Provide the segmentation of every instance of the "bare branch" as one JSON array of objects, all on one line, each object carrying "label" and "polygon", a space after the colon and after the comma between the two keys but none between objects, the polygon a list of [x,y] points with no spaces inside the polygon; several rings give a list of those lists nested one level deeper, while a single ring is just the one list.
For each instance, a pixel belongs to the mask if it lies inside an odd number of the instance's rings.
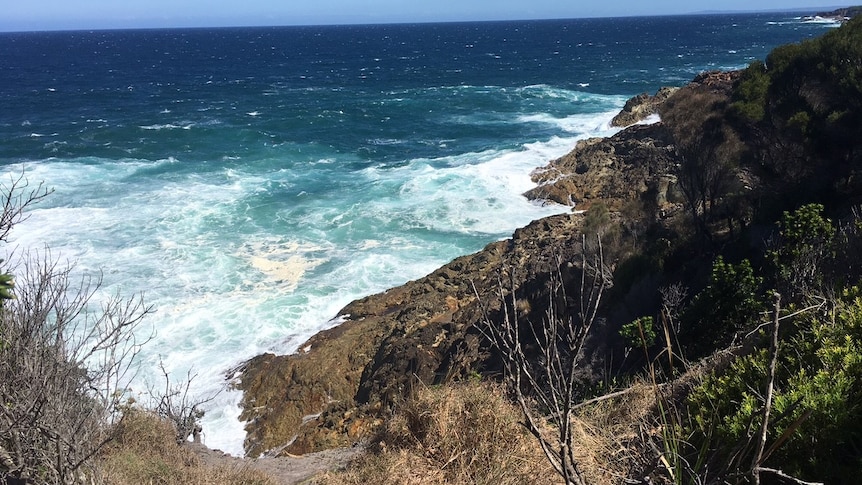
[{"label": "bare branch", "polygon": [[192,381],[196,378],[197,374],[192,374],[191,369],[187,373],[186,378],[180,385],[172,385],[169,374],[162,361],[158,364],[162,373],[164,384],[164,391],[158,391],[150,384],[148,394],[155,404],[155,410],[156,414],[166,419],[174,425],[176,432],[176,440],[178,444],[183,444],[191,435],[195,442],[199,442],[201,430],[200,420],[204,417],[203,405],[211,401],[217,397],[218,393],[213,394],[204,398],[193,398],[190,391]]},{"label": "bare branch", "polygon": [[25,176],[23,171],[17,175],[11,175],[8,183],[0,183],[0,203],[3,207],[0,216],[0,241],[7,242],[9,233],[15,225],[26,220],[25,210],[31,205],[37,203],[54,191],[46,187],[40,182],[36,187],[31,188],[29,182]]},{"label": "bare branch", "polygon": [[[586,239],[582,237],[580,269],[580,292],[576,301],[577,312],[574,316],[569,313],[562,267],[566,263],[557,257],[555,267],[549,274],[548,304],[544,319],[540,325],[519,321],[515,294],[517,288],[514,275],[510,274],[506,287],[500,280],[499,287],[502,319],[500,323],[492,322],[483,305],[484,326],[480,330],[501,353],[507,382],[525,418],[524,425],[537,439],[549,462],[568,484],[584,484],[585,480],[578,467],[572,433],[572,411],[583,398],[583,386],[577,375],[591,326],[597,321],[600,304],[605,290],[612,287],[611,271],[604,263],[601,240],[598,236],[594,249],[590,252]],[[547,416],[554,426],[553,435],[541,425]],[[481,304],[481,300],[474,286],[474,291]]]},{"label": "bare branch", "polygon": [[80,478],[81,468],[111,438],[107,425],[114,416],[127,382],[127,372],[142,343],[148,339],[135,336],[143,318],[152,310],[137,300],[124,300],[116,296],[98,309],[95,303],[101,288],[101,279],[83,278],[76,280],[71,277],[73,265],[57,263],[48,250],[27,252],[19,255],[15,263],[1,270],[15,275],[14,299],[4,302],[0,316],[0,399],[4,404],[0,413],[0,446],[15,464],[10,470],[14,477],[25,478],[47,483],[66,483]]},{"label": "bare branch", "polygon": [[758,437],[756,451],[754,455],[751,468],[755,485],[760,483],[760,473],[759,466],[761,465],[766,442],[775,381],[775,376],[777,364],[779,339],[780,313],[780,304],[781,296],[777,292],[773,294],[774,300],[774,309],[773,330],[770,351],[771,358],[769,368],[769,372],[761,428]]},{"label": "bare branch", "polygon": [[801,485],[824,485],[824,482],[808,482],[798,479],[787,474],[780,470],[771,468],[761,467],[757,467],[756,470],[758,472],[766,472],[774,474],[780,477],[798,484]]}]

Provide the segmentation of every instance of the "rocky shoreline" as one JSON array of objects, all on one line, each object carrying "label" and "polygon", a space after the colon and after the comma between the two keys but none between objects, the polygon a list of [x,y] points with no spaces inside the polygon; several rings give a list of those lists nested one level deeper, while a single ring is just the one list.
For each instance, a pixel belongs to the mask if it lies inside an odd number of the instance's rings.
[{"label": "rocky shoreline", "polygon": [[803,16],[801,21],[808,22],[824,22],[822,21],[841,23],[845,22],[862,12],[862,7],[857,6],[853,7],[846,7],[827,12],[819,12],[810,16]]},{"label": "rocky shoreline", "polygon": [[[363,442],[383,421],[385,415],[416,386],[443,384],[475,373],[498,375],[500,367],[478,327],[486,316],[493,321],[498,313],[501,284],[515,291],[524,318],[540,320],[545,310],[535,304],[547,300],[549,273],[557,267],[556,261],[574,261],[580,250],[583,225],[596,223],[581,213],[597,205],[603,206],[603,224],[624,225],[616,253],[609,254],[611,267],[622,259],[637,227],[656,223],[682,210],[675,184],[675,155],[672,132],[662,123],[635,124],[656,113],[678,89],[662,89],[654,96],[643,94],[632,99],[613,122],[629,126],[612,137],[583,140],[568,154],[533,172],[536,187],[525,194],[529,198],[573,206],[577,211],[538,220],[515,232],[511,238],[489,244],[482,251],[458,258],[423,278],[353,302],[338,312],[343,324],[316,334],[291,355],[262,354],[244,363],[238,388],[244,392],[242,420],[247,422],[245,448],[248,456],[309,453]],[[633,317],[635,309],[628,310],[624,296],[605,327],[594,334],[589,351],[593,363],[582,371],[598,374],[614,343],[610,328]],[[705,90],[733,81],[729,77],[716,73],[701,76],[683,90]]]}]

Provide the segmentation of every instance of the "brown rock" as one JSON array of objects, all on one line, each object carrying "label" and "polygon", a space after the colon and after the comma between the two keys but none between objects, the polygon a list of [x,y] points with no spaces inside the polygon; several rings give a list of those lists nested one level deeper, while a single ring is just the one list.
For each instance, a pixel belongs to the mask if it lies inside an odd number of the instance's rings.
[{"label": "brown rock", "polygon": [[661,87],[653,97],[647,93],[642,93],[628,100],[619,114],[614,117],[611,122],[611,126],[622,127],[629,126],[644,120],[651,115],[658,113],[658,106],[662,103],[678,89],[673,87]]},{"label": "brown rock", "polygon": [[596,138],[580,141],[572,152],[535,171],[531,179],[539,185],[524,194],[530,199],[547,200],[585,210],[596,201],[601,201],[610,211],[620,211],[627,204],[633,201],[643,202],[655,209],[664,209],[673,198],[675,155],[672,139],[661,123],[650,125],[635,125],[609,138]]},{"label": "brown rock", "polygon": [[[516,231],[510,239],[489,244],[481,251],[455,260],[423,278],[352,303],[339,312],[345,323],[317,334],[299,348],[311,350],[287,356],[263,355],[249,361],[243,369],[240,387],[244,392],[242,420],[247,421],[246,451],[251,457],[276,448],[295,455],[348,444],[370,436],[392,407],[418,386],[441,384],[476,372],[499,373],[499,363],[478,329],[486,316],[493,321],[500,318],[500,285],[515,291],[521,321],[540,322],[546,315],[549,273],[563,260],[564,284],[578,284],[579,271],[573,261],[579,261],[583,217],[573,213],[544,218]],[[538,187],[525,194],[530,198],[548,200],[584,209],[599,201],[615,214],[635,202],[652,214],[674,204],[674,149],[669,132],[662,123],[631,126],[611,138],[580,141],[572,152],[533,173]],[[600,337],[589,351],[596,369],[602,369]],[[581,371],[589,376],[589,366]]]}]

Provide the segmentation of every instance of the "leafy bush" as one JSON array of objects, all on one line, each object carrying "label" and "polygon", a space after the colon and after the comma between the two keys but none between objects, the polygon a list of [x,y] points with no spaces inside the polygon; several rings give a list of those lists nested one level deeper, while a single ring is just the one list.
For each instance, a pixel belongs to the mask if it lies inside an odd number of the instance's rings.
[{"label": "leafy bush", "polygon": [[[772,465],[795,477],[832,483],[856,483],[856,474],[862,465],[862,364],[862,293],[857,280],[843,263],[844,255],[859,244],[858,221],[836,224],[824,217],[822,204],[809,204],[783,214],[776,237],[766,255],[770,265],[768,281],[787,295],[789,303],[780,319],[783,331],[776,350],[761,348],[746,350],[725,370],[709,374],[689,395],[686,402],[688,422],[683,434],[694,436],[697,449],[713,449],[710,467],[726,474],[749,472],[755,456],[763,456],[764,466]],[[763,282],[753,276],[750,266],[731,267],[719,259],[714,267],[712,284],[697,297],[698,312],[714,308],[712,319],[721,315],[752,328],[764,320],[755,310],[765,308],[764,298],[754,289]],[[757,446],[763,423],[768,383],[773,389],[764,453],[760,455]],[[769,369],[773,358],[776,363],[774,374]],[[828,299],[819,295],[837,295]],[[739,302],[735,310],[730,303]]]},{"label": "leafy bush", "polygon": [[657,333],[654,322],[654,318],[650,316],[647,316],[638,318],[631,322],[622,326],[620,330],[620,335],[625,341],[627,348],[632,349],[652,346],[657,337]]},{"label": "leafy bush", "polygon": [[[810,311],[790,319],[790,333],[780,348],[778,370],[767,444],[766,463],[800,478],[835,483],[856,483],[858,470],[862,467],[862,331],[862,289],[855,287],[844,292],[829,312]],[[763,390],[766,384],[769,355],[768,350],[759,350],[735,361],[725,372],[710,375],[692,392],[687,401],[690,433],[718,449],[713,459],[726,469],[744,468],[751,463],[754,450],[753,440],[761,425],[763,413]]]},{"label": "leafy bush", "polygon": [[820,204],[808,204],[792,212],[784,212],[779,225],[778,239],[774,242],[775,248],[769,251],[767,255],[772,264],[777,286],[780,291],[792,299],[815,290],[822,290],[828,279],[827,270],[827,261],[832,255],[832,241],[836,231],[831,221],[823,216],[824,207]]},{"label": "leafy bush", "polygon": [[[732,111],[743,125],[750,124],[750,142],[758,146],[765,155],[761,160],[779,176],[803,183],[805,175],[824,175],[817,167],[823,164],[844,177],[852,168],[852,160],[858,160],[859,146],[858,128],[862,122],[862,15],[818,38],[777,47],[768,55],[765,63],[755,62],[746,69],[736,84],[732,98]],[[817,186],[809,180],[808,186]]]},{"label": "leafy bush", "polygon": [[755,61],[744,70],[733,94],[732,112],[736,115],[755,122],[763,120],[765,114],[766,104],[766,97],[769,86],[770,79],[766,71],[766,66],[760,61]]},{"label": "leafy bush", "polygon": [[763,278],[756,276],[750,262],[746,259],[735,265],[726,262],[720,255],[713,264],[709,285],[697,295],[683,316],[684,323],[683,338],[693,352],[688,356],[693,357],[706,354],[716,348],[722,348],[729,344],[740,331],[749,329],[759,314],[765,307],[761,297],[762,293]]}]

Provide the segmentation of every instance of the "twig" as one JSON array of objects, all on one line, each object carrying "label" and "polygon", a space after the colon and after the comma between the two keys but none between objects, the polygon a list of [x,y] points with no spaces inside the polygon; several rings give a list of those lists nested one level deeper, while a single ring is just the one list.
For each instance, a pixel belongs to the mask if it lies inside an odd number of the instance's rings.
[{"label": "twig", "polygon": [[824,485],[824,482],[809,482],[801,480],[787,474],[780,470],[771,468],[761,467],[756,467],[755,470],[757,472],[765,472],[772,473],[780,477],[794,482],[801,485]]},{"label": "twig", "polygon": [[617,397],[627,394],[637,389],[637,388],[632,387],[625,389],[621,390],[590,399],[574,405],[571,409],[573,411],[582,407],[588,406],[594,404]]},{"label": "twig", "polygon": [[770,359],[769,373],[761,428],[757,444],[757,448],[752,463],[752,472],[755,484],[759,485],[760,481],[760,465],[763,459],[763,454],[766,442],[774,387],[778,353],[780,320],[779,316],[781,295],[777,292],[773,293],[774,303],[774,314],[772,339],[770,349],[771,361]]},{"label": "twig", "polygon": [[[779,321],[794,317],[800,314],[816,309],[820,308],[828,302],[825,298],[821,298],[820,303],[815,304],[799,310],[790,314],[782,316],[778,319]],[[746,339],[758,331],[762,328],[774,322],[774,320],[762,323],[756,327],[745,336]]]},{"label": "twig", "polygon": [[[519,318],[514,274],[509,274],[508,292],[501,279],[498,284],[502,322],[492,324],[474,284],[473,290],[479,300],[484,322],[480,330],[500,352],[508,385],[524,415],[524,425],[537,440],[549,462],[567,484],[583,485],[585,480],[578,466],[571,424],[572,411],[582,395],[577,371],[592,324],[599,319],[598,312],[604,291],[612,286],[612,273],[604,263],[601,239],[597,237],[595,248],[588,252],[586,238],[582,236],[581,245],[580,292],[575,314],[570,314],[562,269],[563,261],[557,256],[556,267],[549,275],[548,305],[543,322],[538,326],[529,321],[523,330]],[[541,418],[533,406],[531,399],[537,400],[540,409],[547,410],[556,430],[555,436],[546,436],[540,423]],[[536,356],[529,354],[527,349],[534,346]]]}]

